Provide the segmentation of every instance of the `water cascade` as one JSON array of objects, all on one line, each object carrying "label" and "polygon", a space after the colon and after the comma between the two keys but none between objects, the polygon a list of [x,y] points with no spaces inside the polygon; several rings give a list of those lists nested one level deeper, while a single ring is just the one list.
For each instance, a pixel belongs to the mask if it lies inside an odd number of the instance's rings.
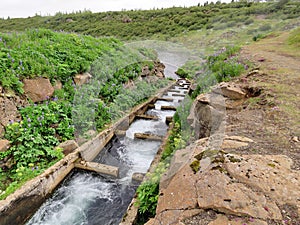
[{"label": "water cascade", "polygon": [[137,133],[158,137],[162,137],[166,135],[168,128],[166,124],[166,118],[174,115],[175,110],[167,107],[177,107],[183,99],[189,86],[185,81],[180,81],[155,102],[154,108],[149,108],[144,115],[152,116],[156,119],[147,119],[139,118],[133,121],[124,135],[120,136],[115,135],[96,157],[93,161],[99,163],[114,166],[119,168],[119,177],[117,178],[84,170],[74,169],[65,179],[54,192],[51,197],[47,200],[27,223],[27,225],[35,225],[39,224],[48,225],[68,225],[119,224],[126,210],[134,195],[139,182],[131,180],[134,173],[146,173],[161,144],[161,140],[143,139],[135,138]]}]

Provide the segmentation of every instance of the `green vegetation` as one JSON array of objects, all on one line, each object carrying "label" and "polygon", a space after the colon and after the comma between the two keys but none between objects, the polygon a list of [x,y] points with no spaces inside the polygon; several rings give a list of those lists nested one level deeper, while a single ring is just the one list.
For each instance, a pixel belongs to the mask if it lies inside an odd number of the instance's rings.
[{"label": "green vegetation", "polygon": [[7,89],[12,89],[18,93],[23,93],[22,84],[22,80],[26,78],[43,77],[47,77],[53,82],[59,80],[65,83],[76,74],[88,71],[93,61],[103,54],[122,45],[121,43],[114,39],[105,38],[99,39],[93,38],[89,36],[82,36],[75,34],[57,33],[49,30],[41,29],[35,30],[28,30],[23,33],[0,34],[0,66],[0,85]]},{"label": "green vegetation", "polygon": [[241,61],[238,56],[238,51],[239,53],[240,48],[236,46],[227,46],[229,47],[224,47],[212,55],[208,56],[207,59],[206,64],[203,65],[202,73],[198,77],[194,78],[197,80],[197,85],[196,89],[192,94],[192,98],[194,98],[201,93],[207,92],[210,88],[212,86],[219,82],[226,81],[230,80],[230,79],[239,75],[246,69],[249,67],[246,62]]},{"label": "green vegetation", "polygon": [[300,28],[298,28],[293,31],[291,33],[288,39],[288,42],[289,44],[298,48],[300,48]]},{"label": "green vegetation", "polygon": [[111,36],[119,38],[123,40],[132,40],[152,38],[165,40],[172,37],[176,37],[184,35],[188,32],[204,29],[211,29],[222,30],[236,26],[245,26],[255,23],[255,16],[262,15],[268,15],[267,18],[271,19],[275,18],[284,20],[298,18],[300,14],[300,3],[297,1],[280,0],[274,2],[270,1],[262,3],[243,1],[234,2],[227,4],[218,2],[217,4],[212,3],[201,6],[196,6],[187,8],[175,7],[167,9],[139,10],[135,10],[116,12],[93,13],[89,11],[81,11],[74,13],[67,14],[63,13],[58,13],[54,16],[37,16],[25,19],[3,19],[0,23],[0,30],[5,31],[22,31],[29,28],[45,28],[60,31],[73,32],[97,36]]},{"label": "green vegetation", "polygon": [[[53,97],[46,101],[35,104],[27,105],[19,110],[21,118],[17,121],[13,121],[5,127],[4,137],[10,141],[11,147],[6,151],[0,153],[0,161],[5,162],[1,165],[0,174],[0,199],[4,198],[18,188],[25,182],[39,174],[64,156],[60,149],[55,147],[61,142],[82,136],[90,129],[102,129],[113,121],[121,117],[132,107],[146,99],[160,88],[167,85],[169,81],[156,79],[141,81],[135,81],[146,64],[151,70],[154,66],[154,61],[144,61],[156,59],[156,55],[146,49],[141,48],[137,50],[129,49],[122,43],[114,39],[106,38],[101,39],[73,34],[59,33],[43,29],[29,30],[23,33],[1,34],[1,58],[0,85],[4,87],[4,93],[14,91],[19,95],[23,94],[22,80],[26,78],[44,77],[49,78],[53,84],[59,80],[63,84],[62,89],[56,90]],[[74,82],[75,74],[89,71],[93,74],[92,80],[88,85],[76,86]],[[127,83],[133,84],[130,88],[126,87]]]}]

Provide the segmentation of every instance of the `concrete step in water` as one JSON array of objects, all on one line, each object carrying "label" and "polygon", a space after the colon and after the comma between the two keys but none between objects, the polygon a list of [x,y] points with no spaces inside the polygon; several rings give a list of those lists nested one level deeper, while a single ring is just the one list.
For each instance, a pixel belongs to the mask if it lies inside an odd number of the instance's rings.
[{"label": "concrete step in water", "polygon": [[183,97],[187,96],[185,95],[187,94],[181,94],[176,93],[172,94],[172,96]]},{"label": "concrete step in water", "polygon": [[173,102],[173,99],[171,98],[160,97],[156,99],[158,100],[156,101],[162,101]]},{"label": "concrete step in water", "polygon": [[176,111],[176,107],[174,106],[163,106],[165,105],[161,106],[161,110],[172,110]]},{"label": "concrete step in water", "polygon": [[104,174],[112,176],[118,178],[119,176],[119,168],[117,167],[112,166],[98,163],[94,162],[81,161],[77,163],[74,164],[75,168],[77,168],[92,171],[102,174]]},{"label": "concrete step in water", "polygon": [[159,120],[159,117],[151,115],[147,115],[143,114],[141,115],[137,115],[136,114],[135,119],[140,119],[151,120],[155,120],[155,121]]},{"label": "concrete step in water", "polygon": [[135,133],[134,136],[134,138],[140,139],[155,140],[159,141],[163,140],[164,137],[162,136],[157,135],[153,134],[143,133]]}]

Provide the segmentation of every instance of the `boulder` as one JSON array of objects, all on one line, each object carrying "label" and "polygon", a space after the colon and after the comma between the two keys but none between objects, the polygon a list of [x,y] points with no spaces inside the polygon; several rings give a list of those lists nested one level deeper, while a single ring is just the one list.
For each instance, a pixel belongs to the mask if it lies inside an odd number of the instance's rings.
[{"label": "boulder", "polygon": [[188,123],[190,124],[194,131],[195,138],[197,139],[211,136],[220,130],[224,124],[225,120],[225,110],[226,108],[224,99],[221,95],[212,93],[210,94],[205,94],[199,95],[193,103],[191,108],[190,113],[187,119]]},{"label": "boulder", "polygon": [[0,152],[3,152],[7,150],[10,146],[10,142],[9,141],[4,139],[5,140],[0,140]]},{"label": "boulder", "polygon": [[142,70],[141,76],[144,77],[149,76],[151,72],[149,69],[149,68],[147,65],[143,67]]},{"label": "boulder", "polygon": [[58,80],[56,80],[54,86],[53,85],[54,90],[59,90],[63,88],[62,82]]},{"label": "boulder", "polygon": [[54,89],[51,84],[49,79],[43,78],[37,78],[35,79],[25,79],[24,82],[24,89],[26,96],[32,100],[34,102],[38,102],[46,100],[53,95],[54,91]]},{"label": "boulder", "polygon": [[79,147],[76,141],[72,140],[68,140],[58,145],[57,147],[62,148],[64,155],[67,155],[72,152]]},{"label": "boulder", "polygon": [[17,106],[15,104],[14,98],[0,97],[0,124],[3,126],[5,126],[11,122],[16,121],[20,116],[18,112]]},{"label": "boulder", "polygon": [[79,74],[75,75],[74,80],[75,84],[79,86],[89,82],[92,77],[92,75],[88,73],[82,73],[84,74]]},{"label": "boulder", "polygon": [[220,94],[230,99],[236,100],[238,99],[242,99],[246,97],[246,93],[239,87],[236,86],[236,85],[229,83],[222,82],[213,89],[213,92]]}]

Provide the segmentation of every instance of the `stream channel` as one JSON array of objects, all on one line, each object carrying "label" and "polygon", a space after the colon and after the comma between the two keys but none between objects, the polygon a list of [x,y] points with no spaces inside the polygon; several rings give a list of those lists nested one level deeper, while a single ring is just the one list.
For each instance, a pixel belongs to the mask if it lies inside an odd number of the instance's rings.
[{"label": "stream channel", "polygon": [[164,106],[173,106],[177,107],[187,92],[188,86],[183,79],[182,84],[178,83],[167,91],[162,97],[169,100],[157,100],[155,103],[155,108],[149,109],[145,114],[158,117],[158,120],[141,119],[137,119],[132,123],[127,131],[125,136],[114,136],[105,147],[93,161],[99,163],[119,167],[119,178],[114,178],[109,176],[97,174],[93,172],[75,169],[71,172],[57,188],[49,199],[46,201],[26,224],[29,225],[94,225],[106,225],[119,224],[129,205],[137,189],[139,182],[131,180],[134,173],[146,173],[162,142],[150,140],[133,138],[135,133],[139,133],[152,134],[160,136],[165,136],[167,132],[166,117],[173,116],[176,110],[160,109]]}]

